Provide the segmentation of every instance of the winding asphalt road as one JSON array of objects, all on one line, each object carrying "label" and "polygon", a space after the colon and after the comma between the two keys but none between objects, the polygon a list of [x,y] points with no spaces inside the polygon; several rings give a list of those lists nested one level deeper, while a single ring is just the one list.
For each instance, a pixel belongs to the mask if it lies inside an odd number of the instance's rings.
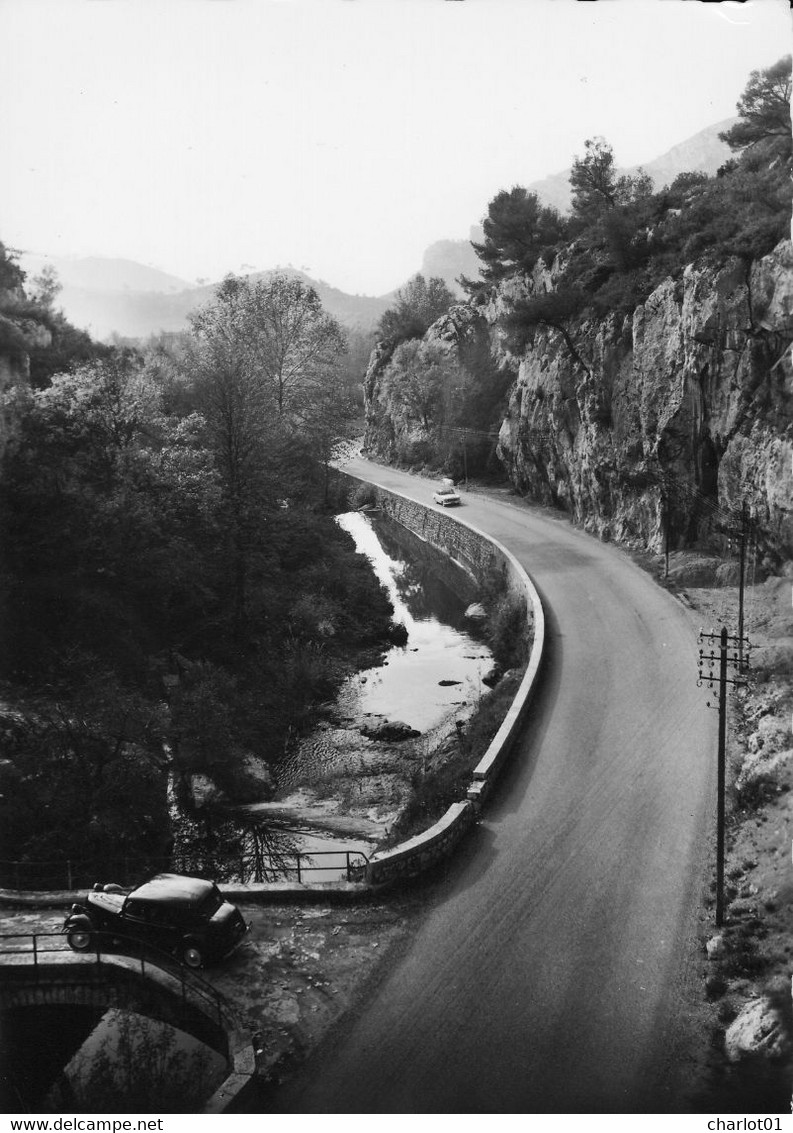
[{"label": "winding asphalt road", "polygon": [[[275,1097],[279,1112],[371,1113],[636,1113],[686,1110],[676,1083],[691,1035],[685,1000],[694,993],[697,965],[696,920],[714,808],[715,718],[696,683],[697,637],[686,612],[621,552],[571,528],[565,521],[473,493],[466,495],[459,516],[508,546],[534,579],[546,609],[548,651],[539,695],[498,792],[410,941],[350,1027]],[[355,459],[346,470],[424,502],[431,500],[431,482]]]}]

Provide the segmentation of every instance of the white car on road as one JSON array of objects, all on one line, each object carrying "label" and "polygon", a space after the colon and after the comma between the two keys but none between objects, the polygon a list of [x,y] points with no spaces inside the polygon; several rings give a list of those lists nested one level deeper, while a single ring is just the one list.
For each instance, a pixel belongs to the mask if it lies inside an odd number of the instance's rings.
[{"label": "white car on road", "polygon": [[456,490],[452,481],[446,479],[437,490],[433,491],[433,501],[443,507],[460,505],[461,501],[461,497]]}]

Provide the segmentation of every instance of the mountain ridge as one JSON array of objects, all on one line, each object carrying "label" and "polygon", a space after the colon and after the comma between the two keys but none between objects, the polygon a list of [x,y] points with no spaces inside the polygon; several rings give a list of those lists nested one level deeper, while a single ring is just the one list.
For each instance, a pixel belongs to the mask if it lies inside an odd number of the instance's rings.
[{"label": "mountain ridge", "polygon": [[[57,270],[62,287],[57,301],[71,323],[89,331],[95,338],[106,339],[116,334],[131,338],[144,338],[159,332],[178,332],[186,327],[189,312],[209,300],[219,281],[192,283],[172,274],[122,257],[100,257],[48,256],[26,252],[19,257],[22,268],[32,277],[48,262]],[[717,136],[736,120],[727,119],[699,131],[641,167],[652,176],[657,188],[685,170],[713,174],[730,155],[730,150]],[[291,267],[249,273],[252,280],[260,279],[279,269],[289,272],[314,287],[327,311],[349,329],[369,333],[394,299],[395,291],[380,296],[352,295]],[[469,242],[482,240],[481,225],[472,225],[468,239],[437,240],[425,250],[420,270],[425,277],[438,276],[459,295],[458,276],[477,277],[480,263]],[[569,169],[526,186],[545,202],[566,211],[570,208]],[[619,169],[621,173],[635,173],[639,166]]]}]

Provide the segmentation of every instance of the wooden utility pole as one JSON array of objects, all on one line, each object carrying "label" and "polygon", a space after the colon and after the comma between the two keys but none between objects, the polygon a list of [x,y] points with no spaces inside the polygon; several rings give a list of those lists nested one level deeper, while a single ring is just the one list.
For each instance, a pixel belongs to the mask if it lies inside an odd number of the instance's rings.
[{"label": "wooden utility pole", "polygon": [[[717,768],[717,839],[716,862],[716,927],[722,927],[724,920],[724,878],[726,807],[726,697],[728,684],[739,686],[747,683],[738,677],[727,677],[728,665],[732,665],[740,673],[749,665],[743,656],[743,638],[728,635],[726,628],[722,627],[720,633],[700,631],[700,641],[706,640],[712,642],[719,639],[719,652],[706,653],[700,647],[698,686],[706,682],[710,688],[718,681],[719,692],[718,709],[719,714]],[[737,644],[739,651],[728,657],[729,643]],[[718,678],[714,674],[713,666],[717,660],[719,665]],[[710,666],[707,674],[702,670],[705,665]]]}]

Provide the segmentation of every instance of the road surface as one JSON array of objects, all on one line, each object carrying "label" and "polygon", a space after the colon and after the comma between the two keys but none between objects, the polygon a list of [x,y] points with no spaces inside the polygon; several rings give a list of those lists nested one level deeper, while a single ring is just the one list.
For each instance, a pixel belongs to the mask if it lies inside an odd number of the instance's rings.
[{"label": "road surface", "polygon": [[[696,683],[697,636],[684,609],[623,554],[552,517],[471,492],[458,514],[508,547],[530,572],[546,607],[548,653],[540,693],[507,772],[483,818],[407,947],[350,1026],[275,1095],[276,1111],[342,1113],[535,1113],[663,1112],[686,1109],[675,1082],[688,1037],[685,998],[695,993],[697,964],[696,920],[714,808],[715,718]],[[432,483],[356,459],[346,469],[425,503],[431,500]]]}]

